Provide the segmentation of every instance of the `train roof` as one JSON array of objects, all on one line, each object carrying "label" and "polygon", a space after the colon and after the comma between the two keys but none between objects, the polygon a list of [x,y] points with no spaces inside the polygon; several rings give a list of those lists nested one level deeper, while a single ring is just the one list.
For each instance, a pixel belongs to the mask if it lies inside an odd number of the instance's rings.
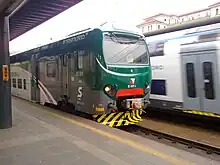
[{"label": "train roof", "polygon": [[135,26],[129,26],[122,23],[116,22],[107,22],[103,23],[100,27],[97,27],[104,32],[107,31],[113,31],[118,32],[116,31],[121,32],[130,33],[144,37],[144,36],[140,29]]},{"label": "train roof", "polygon": [[215,29],[206,30],[202,31],[196,31],[191,33],[187,33],[185,32],[174,35],[170,34],[171,35],[167,35],[167,37],[163,36],[159,36],[155,39],[156,38],[150,38],[152,39],[147,38],[149,45],[151,43],[161,43],[171,40],[179,39],[189,37],[193,37],[191,38],[195,37],[197,38],[202,36],[206,36],[208,39],[209,35],[211,38],[213,34],[220,34],[220,25],[219,23],[219,28]]},{"label": "train roof", "polygon": [[204,42],[185,44],[181,45],[180,50],[180,54],[187,53],[198,52],[211,51],[215,50],[220,49],[220,41],[213,41],[209,42]]},{"label": "train roof", "polygon": [[167,33],[174,32],[182,30],[186,30],[187,29],[199,27],[208,25],[220,23],[220,16],[218,16],[211,18],[207,18],[191,22],[177,25],[174,25],[174,26],[159,30],[157,30],[150,32],[144,33],[144,36],[147,37],[163,34]]},{"label": "train roof", "polygon": [[25,60],[29,60],[31,57],[33,55],[40,51],[45,51],[49,49],[54,49],[59,47],[63,47],[60,49],[68,49],[68,44],[67,46],[64,42],[69,40],[73,41],[75,36],[76,38],[76,42],[81,41],[77,39],[81,35],[86,35],[90,32],[94,30],[99,30],[103,32],[108,31],[109,33],[109,31],[129,33],[144,37],[144,35],[140,32],[138,28],[123,28],[123,26],[115,26],[115,24],[107,23],[106,23],[99,27],[97,27],[89,28],[72,33],[64,37],[59,39],[59,40],[48,43],[31,49],[11,55],[10,58],[11,62],[20,62]]},{"label": "train roof", "polygon": [[135,26],[133,27],[123,27],[123,26],[119,24],[119,27],[117,23],[106,22],[102,24],[102,25],[94,27],[88,28],[71,33],[66,36],[59,38],[59,39],[37,47],[32,48],[28,50],[24,51],[11,55],[12,56],[21,54],[28,51],[33,51],[35,49],[41,49],[41,48],[46,46],[50,44],[54,44],[61,41],[77,36],[82,34],[87,33],[96,29],[98,29],[104,32],[111,31],[129,33],[137,35],[144,37],[143,33],[137,28]]}]

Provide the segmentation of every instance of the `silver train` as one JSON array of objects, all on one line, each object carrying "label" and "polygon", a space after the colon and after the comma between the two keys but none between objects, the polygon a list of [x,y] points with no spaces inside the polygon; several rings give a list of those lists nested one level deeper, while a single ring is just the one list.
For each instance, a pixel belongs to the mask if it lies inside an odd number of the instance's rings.
[{"label": "silver train", "polygon": [[152,72],[152,81],[150,101],[151,103],[148,107],[158,108],[166,110],[174,110],[199,115],[204,115],[204,116],[220,118],[220,40],[220,24],[214,24],[205,26],[182,30],[146,37],[146,40],[148,44],[151,58]]}]

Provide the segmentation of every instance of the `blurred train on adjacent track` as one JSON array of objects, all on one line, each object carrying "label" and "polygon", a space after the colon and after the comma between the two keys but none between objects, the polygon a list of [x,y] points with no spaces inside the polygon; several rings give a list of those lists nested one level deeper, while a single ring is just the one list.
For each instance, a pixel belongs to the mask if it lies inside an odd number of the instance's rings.
[{"label": "blurred train on adjacent track", "polygon": [[[212,117],[220,119],[220,44],[220,23],[206,25],[189,28],[190,24],[178,26],[147,33],[145,34],[146,40],[148,44],[152,69],[152,81],[150,103],[149,107],[159,109],[165,112],[183,112],[192,114],[205,116],[213,119]],[[195,25],[197,23],[191,23]]]}]

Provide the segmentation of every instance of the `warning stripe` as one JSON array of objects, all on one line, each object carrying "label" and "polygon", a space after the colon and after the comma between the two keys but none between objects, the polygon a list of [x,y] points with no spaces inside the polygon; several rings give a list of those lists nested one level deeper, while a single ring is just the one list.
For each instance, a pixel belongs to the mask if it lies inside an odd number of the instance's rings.
[{"label": "warning stripe", "polygon": [[202,113],[202,111],[194,110],[184,110],[183,112],[192,114],[206,116],[211,117],[220,118],[220,115],[214,113],[208,112],[203,111]]},{"label": "warning stripe", "polygon": [[[113,119],[109,126],[112,127],[113,127],[115,122],[116,122],[119,117],[123,115],[123,112],[121,112],[117,114]],[[123,120],[122,119],[122,121],[123,121]]]},{"label": "warning stripe", "polygon": [[94,120],[104,125],[109,125],[107,126],[113,127],[124,126],[138,123],[138,122],[142,121],[141,114],[142,114],[142,110],[133,110],[133,113],[132,111],[128,111],[124,112],[114,113],[99,115],[93,115]]}]

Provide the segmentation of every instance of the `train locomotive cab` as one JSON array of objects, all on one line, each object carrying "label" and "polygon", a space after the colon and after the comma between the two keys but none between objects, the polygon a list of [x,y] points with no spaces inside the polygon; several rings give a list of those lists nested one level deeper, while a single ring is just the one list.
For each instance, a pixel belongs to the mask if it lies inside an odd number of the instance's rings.
[{"label": "train locomotive cab", "polygon": [[[129,32],[121,30],[114,29],[110,30],[103,31],[102,51],[104,59],[104,63],[98,62],[102,69],[102,79],[103,83],[102,87],[104,95],[107,96],[106,103],[106,113],[109,114],[113,113],[118,114],[124,114],[125,120],[127,115],[129,121],[125,121],[130,124],[141,121],[141,115],[147,107],[149,103],[150,90],[151,78],[151,71],[149,55],[148,47],[144,38],[142,35],[134,32],[133,31]],[[130,119],[132,115],[135,119]]]}]

